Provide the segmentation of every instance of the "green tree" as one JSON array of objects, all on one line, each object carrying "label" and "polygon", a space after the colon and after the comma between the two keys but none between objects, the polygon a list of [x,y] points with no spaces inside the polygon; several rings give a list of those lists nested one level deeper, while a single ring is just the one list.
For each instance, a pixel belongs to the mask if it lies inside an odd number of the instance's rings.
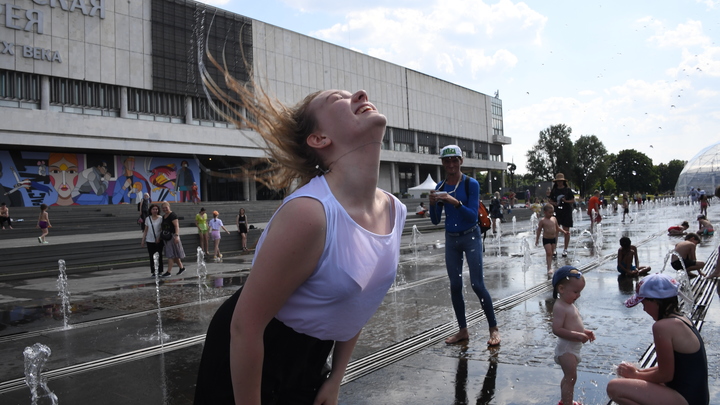
[{"label": "green tree", "polygon": [[552,180],[555,174],[560,173],[564,173],[566,178],[572,180],[573,174],[573,169],[576,162],[573,142],[570,138],[572,131],[571,127],[561,124],[551,126],[539,132],[539,140],[526,155],[528,159],[527,164],[528,171],[534,176],[543,180]]},{"label": "green tree", "polygon": [[686,163],[686,161],[674,159],[667,164],[662,163],[656,166],[656,170],[660,180],[659,189],[662,192],[674,190],[678,179]]},{"label": "green tree", "polygon": [[602,142],[594,135],[583,135],[575,142],[574,146],[576,157],[576,163],[574,170],[575,179],[580,190],[580,195],[586,195],[588,192],[588,187],[592,187],[606,177],[608,167],[603,159],[607,154],[607,150]]},{"label": "green tree", "polygon": [[617,185],[614,179],[610,177],[608,177],[603,184],[603,188],[606,194],[611,193],[616,193],[617,191]]},{"label": "green tree", "polygon": [[615,160],[609,169],[608,174],[616,181],[619,192],[625,191],[632,192],[656,192],[659,184],[659,179],[651,159],[646,155],[633,149],[619,151]]}]

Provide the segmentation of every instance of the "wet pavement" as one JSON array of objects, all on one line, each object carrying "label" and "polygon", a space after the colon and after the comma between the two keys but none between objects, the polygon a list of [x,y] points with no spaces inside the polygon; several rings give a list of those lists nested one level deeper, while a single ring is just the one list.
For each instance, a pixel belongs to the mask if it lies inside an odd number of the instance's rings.
[{"label": "wet pavement", "polygon": [[[502,225],[500,238],[487,237],[485,241],[485,283],[493,297],[503,341],[499,348],[487,349],[487,327],[477,298],[466,283],[465,293],[472,337],[465,345],[445,345],[442,340],[456,330],[444,264],[443,232],[432,232],[403,238],[403,252],[395,286],[391,289],[379,311],[366,326],[355,351],[340,397],[340,404],[557,404],[562,373],[552,358],[556,340],[550,329],[552,302],[542,247],[534,247],[534,235],[529,234],[530,221],[509,222]],[[0,404],[30,404],[30,390],[23,385],[23,349],[39,341],[53,350],[44,372],[60,403],[81,404],[97,403],[192,404],[196,369],[202,348],[202,337],[215,308],[241,285],[248,272],[250,255],[223,263],[207,263],[209,288],[199,289],[194,264],[186,263],[189,272],[160,282],[161,322],[166,338],[162,346],[157,338],[158,316],[154,281],[145,267],[70,276],[71,328],[64,331],[55,278],[0,283]],[[598,340],[583,346],[575,399],[586,404],[606,404],[605,386],[614,376],[613,366],[623,360],[637,361],[651,342],[651,318],[638,308],[627,309],[621,304],[633,292],[635,280],[618,278],[615,257],[620,236],[629,236],[637,247],[641,264],[661,270],[668,251],[681,239],[665,236],[666,227],[694,218],[695,211],[683,206],[658,206],[637,212],[634,223],[621,224],[619,215],[605,218],[601,240],[593,240],[585,230],[590,226],[586,216],[575,224],[568,258],[559,257],[556,265],[573,264],[584,269],[587,285],[577,304],[587,328],[594,330]],[[707,346],[712,403],[720,403],[720,388],[713,388],[720,378],[720,304],[709,307],[702,332]],[[698,245],[698,259],[707,258],[717,246],[717,240],[711,238]],[[527,262],[521,251],[524,237],[531,245]],[[710,206],[710,218],[718,216],[720,207]]]}]

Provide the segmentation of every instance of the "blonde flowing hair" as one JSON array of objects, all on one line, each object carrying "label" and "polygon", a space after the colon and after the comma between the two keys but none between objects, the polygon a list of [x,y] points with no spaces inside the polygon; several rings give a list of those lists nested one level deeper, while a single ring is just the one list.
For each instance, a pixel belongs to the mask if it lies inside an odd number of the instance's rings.
[{"label": "blonde flowing hair", "polygon": [[239,128],[248,128],[260,134],[265,144],[257,144],[270,155],[267,168],[250,172],[246,169],[246,174],[270,188],[276,190],[289,188],[296,179],[301,187],[324,170],[324,164],[316,152],[306,143],[307,137],[318,127],[315,117],[309,110],[309,104],[320,92],[314,92],[305,97],[303,101],[292,107],[286,106],[276,98],[269,95],[254,81],[252,69],[243,55],[243,62],[250,78],[247,83],[240,82],[229,73],[223,50],[221,64],[210,52],[206,46],[206,55],[209,61],[222,73],[228,92],[213,80],[204,65],[200,65],[203,86],[226,108],[221,110],[209,96],[209,104],[220,114]]}]

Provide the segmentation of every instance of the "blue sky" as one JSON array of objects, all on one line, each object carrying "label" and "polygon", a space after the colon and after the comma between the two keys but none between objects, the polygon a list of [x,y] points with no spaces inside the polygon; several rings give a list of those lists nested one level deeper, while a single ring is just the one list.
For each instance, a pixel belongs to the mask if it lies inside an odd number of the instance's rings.
[{"label": "blue sky", "polygon": [[573,128],[573,141],[582,135],[597,135],[611,154],[626,149],[636,149],[648,155],[656,165],[674,159],[689,160],[702,149],[720,140],[720,0],[555,1],[549,0],[512,1],[432,0],[396,0],[373,3],[320,0],[281,1],[214,0],[205,2],[224,9],[361,52],[490,95],[499,90],[504,110],[505,134],[513,139],[505,149],[505,160],[516,162],[519,173],[525,173],[526,152],[537,142],[539,132],[551,125],[562,123]]}]

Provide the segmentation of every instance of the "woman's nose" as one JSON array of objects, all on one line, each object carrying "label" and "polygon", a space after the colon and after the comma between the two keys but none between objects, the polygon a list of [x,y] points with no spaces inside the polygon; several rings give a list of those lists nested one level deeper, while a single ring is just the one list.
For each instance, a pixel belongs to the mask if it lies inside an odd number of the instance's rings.
[{"label": "woman's nose", "polygon": [[358,102],[363,101],[367,101],[369,100],[367,92],[364,90],[360,90],[353,94],[353,101]]}]

